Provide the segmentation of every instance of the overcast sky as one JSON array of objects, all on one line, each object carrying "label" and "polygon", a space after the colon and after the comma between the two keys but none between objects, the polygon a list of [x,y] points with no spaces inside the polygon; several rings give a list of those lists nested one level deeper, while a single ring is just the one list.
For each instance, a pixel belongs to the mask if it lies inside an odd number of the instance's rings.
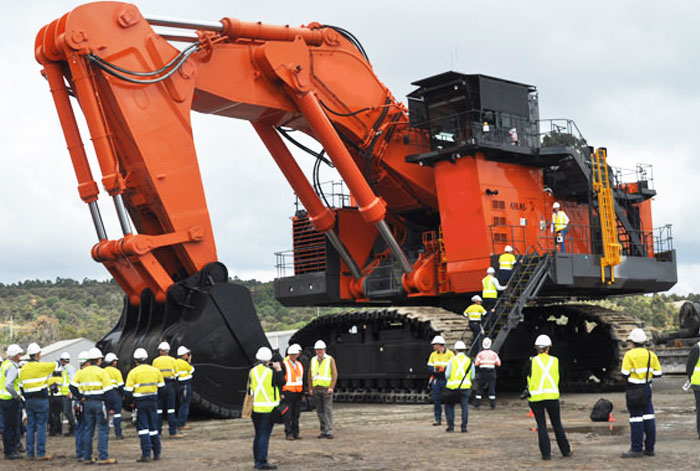
[{"label": "overcast sky", "polygon": [[[277,24],[301,25],[314,21],[341,26],[353,32],[364,45],[377,75],[401,101],[414,88],[409,83],[450,69],[466,73],[482,73],[538,86],[541,118],[573,118],[591,145],[608,147],[610,164],[633,169],[637,162],[653,164],[655,184],[654,225],[672,224],[679,261],[679,282],[673,292],[700,292],[700,253],[694,246],[700,236],[700,223],[695,218],[699,190],[700,161],[696,159],[700,94],[700,28],[696,28],[700,7],[696,2],[598,1],[583,2],[461,1],[333,1],[257,2],[168,0],[140,2],[138,6],[144,14],[216,21],[225,16]],[[96,238],[87,207],[78,197],[73,170],[48,88],[33,57],[34,36],[42,26],[84,2],[35,0],[6,3],[0,24],[2,111],[0,118],[0,283],[10,283],[26,279],[83,278],[107,278],[107,271],[88,254]],[[267,280],[274,278],[274,252],[290,248],[294,195],[247,122],[196,114],[193,118],[194,133],[220,259],[234,276]],[[102,192],[100,203],[111,239],[120,235],[111,202]],[[82,136],[90,152],[89,136]]]}]

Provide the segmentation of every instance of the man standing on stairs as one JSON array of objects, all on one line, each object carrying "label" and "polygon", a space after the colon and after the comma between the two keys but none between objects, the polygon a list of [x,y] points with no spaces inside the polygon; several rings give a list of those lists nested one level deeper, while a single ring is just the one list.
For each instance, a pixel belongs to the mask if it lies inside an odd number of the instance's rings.
[{"label": "man standing on stairs", "polygon": [[467,307],[464,312],[463,315],[468,318],[468,324],[469,328],[472,332],[472,339],[471,343],[473,344],[479,340],[483,332],[482,322],[483,316],[486,311],[482,305],[482,299],[479,295],[475,295],[471,298],[472,304]]},{"label": "man standing on stairs", "polygon": [[555,247],[559,246],[561,253],[566,253],[566,245],[565,241],[568,230],[569,218],[565,212],[561,209],[559,201],[553,204],[552,225],[552,231],[555,237]]},{"label": "man standing on stairs", "polygon": [[438,335],[433,338],[432,343],[434,350],[431,354],[427,363],[428,369],[431,374],[430,383],[433,395],[435,421],[432,425],[437,426],[441,426],[442,411],[442,407],[440,398],[442,391],[446,386],[446,382],[445,369],[450,360],[454,355],[445,345],[445,341],[442,336]]},{"label": "man standing on stairs", "polygon": [[485,390],[488,390],[488,397],[491,409],[495,409],[496,403],[495,389],[497,376],[496,375],[496,367],[501,367],[501,361],[498,355],[495,351],[491,350],[492,342],[490,338],[483,338],[482,347],[483,348],[475,358],[475,365],[478,369],[477,374],[478,388],[474,404],[475,408],[479,408]]},{"label": "man standing on stairs", "polygon": [[491,311],[496,304],[498,296],[498,291],[502,291],[506,289],[507,286],[502,286],[494,275],[496,270],[492,267],[488,267],[486,276],[482,280],[482,290],[483,306],[487,311]]},{"label": "man standing on stairs", "polygon": [[513,248],[509,245],[505,245],[505,253],[501,254],[499,258],[499,266],[498,279],[499,283],[507,284],[512,274],[514,267],[516,263],[516,258],[513,254]]}]

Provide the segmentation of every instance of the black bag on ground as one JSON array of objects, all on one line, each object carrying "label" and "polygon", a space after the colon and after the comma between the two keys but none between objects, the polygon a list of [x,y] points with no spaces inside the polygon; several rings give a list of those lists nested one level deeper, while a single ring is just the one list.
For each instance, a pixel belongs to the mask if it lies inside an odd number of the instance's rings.
[{"label": "black bag on ground", "polygon": [[600,398],[595,404],[590,415],[590,419],[595,422],[607,422],[613,409],[613,403],[605,398]]}]

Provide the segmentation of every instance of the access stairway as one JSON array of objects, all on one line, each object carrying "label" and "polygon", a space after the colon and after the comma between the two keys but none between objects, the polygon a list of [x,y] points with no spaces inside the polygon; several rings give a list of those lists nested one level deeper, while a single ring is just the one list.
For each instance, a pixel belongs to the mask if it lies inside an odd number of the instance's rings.
[{"label": "access stairway", "polygon": [[[533,252],[525,255],[518,261],[505,290],[501,294],[491,313],[482,324],[485,336],[494,339],[491,349],[498,353],[505,342],[511,330],[515,329],[522,318],[522,311],[528,301],[536,297],[546,278],[553,257],[551,253],[546,253],[542,255]],[[474,358],[481,348],[480,342],[472,340],[468,356]]]}]

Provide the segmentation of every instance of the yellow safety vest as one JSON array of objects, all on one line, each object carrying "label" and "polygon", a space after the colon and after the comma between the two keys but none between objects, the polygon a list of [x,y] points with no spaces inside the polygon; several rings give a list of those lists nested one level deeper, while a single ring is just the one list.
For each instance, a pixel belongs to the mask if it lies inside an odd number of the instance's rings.
[{"label": "yellow safety vest", "polygon": [[[63,390],[61,386],[62,380],[62,378],[57,376],[52,376],[48,379],[47,384],[50,395],[54,396],[55,397],[63,396]],[[51,386],[56,383],[58,388],[56,393],[52,393],[51,390]]]},{"label": "yellow safety vest", "polygon": [[[6,400],[13,399],[12,395],[10,394],[5,385],[5,378],[7,370],[13,365],[12,361],[10,359],[6,359],[0,366],[0,400]],[[14,387],[18,394],[20,390],[19,385],[19,377],[17,376],[14,382]]]},{"label": "yellow safety vest", "polygon": [[442,368],[446,367],[451,358],[454,356],[454,353],[446,348],[444,353],[440,353],[436,351],[433,351],[430,356],[428,362],[428,366],[435,367],[442,367]]},{"label": "yellow safety vest", "polygon": [[188,381],[192,379],[195,368],[187,361],[181,358],[176,359],[176,364],[178,372],[178,381],[183,382]]},{"label": "yellow safety vest", "polygon": [[630,350],[624,354],[621,370],[622,374],[628,376],[628,382],[634,384],[644,384],[653,376],[661,376],[661,367],[657,355],[644,348],[638,347]]},{"label": "yellow safety vest", "polygon": [[557,211],[559,212],[553,214],[552,217],[555,231],[558,232],[562,230],[567,228],[568,223],[567,220],[568,218],[565,212],[561,210]]},{"label": "yellow safety vest", "polygon": [[[692,375],[690,381],[692,385],[700,385],[700,356],[694,368],[693,374]],[[700,347],[700,342],[698,342],[698,346]]]},{"label": "yellow safety vest", "polygon": [[91,365],[79,370],[75,375],[71,385],[75,387],[79,390],[80,394],[87,397],[102,395],[113,388],[111,379],[108,373],[100,367],[93,365]]},{"label": "yellow safety vest", "polygon": [[270,413],[280,402],[276,387],[272,385],[273,370],[262,364],[258,364],[249,373],[251,389],[253,392],[253,411],[257,413]]},{"label": "yellow safety vest", "polygon": [[61,389],[62,395],[67,396],[70,392],[69,385],[70,387],[70,377],[68,369],[70,365],[70,364],[66,365],[65,365],[62,373],[61,382]]},{"label": "yellow safety vest", "polygon": [[155,368],[159,369],[165,380],[172,380],[177,378],[177,364],[175,358],[168,355],[163,355],[154,359],[152,363]]},{"label": "yellow safety vest", "polygon": [[465,375],[468,370],[472,360],[463,353],[460,353],[450,359],[450,376],[447,380],[446,387],[448,389],[470,389],[472,384],[470,374]]},{"label": "yellow safety vest", "polygon": [[499,256],[499,270],[512,270],[516,261],[516,257],[511,253],[505,253]]},{"label": "yellow safety vest", "polygon": [[56,367],[56,364],[52,362],[48,362],[30,361],[21,368],[19,374],[19,382],[25,394],[40,392],[47,389],[48,380],[51,376]]},{"label": "yellow safety vest", "polygon": [[112,366],[108,366],[104,368],[107,373],[111,381],[111,383],[114,388],[121,387],[124,385],[124,382],[122,374],[120,370]]},{"label": "yellow safety vest", "polygon": [[486,275],[482,280],[482,298],[486,298],[493,299],[497,298],[498,295],[496,286],[494,282],[495,278],[491,275]]},{"label": "yellow safety vest", "polygon": [[484,307],[479,304],[474,303],[467,307],[464,312],[464,315],[467,316],[469,321],[481,322],[482,316],[486,311]]},{"label": "yellow safety vest", "polygon": [[159,387],[164,387],[165,383],[161,372],[156,368],[150,365],[142,364],[134,368],[128,373],[124,390],[132,393],[134,398],[142,398],[152,396],[157,396]]},{"label": "yellow safety vest", "polygon": [[318,356],[314,356],[311,360],[310,366],[312,379],[312,387],[330,387],[332,380],[331,359],[330,355],[324,355],[319,368]]},{"label": "yellow safety vest", "polygon": [[545,353],[541,353],[531,359],[531,374],[528,380],[528,388],[530,395],[529,401],[534,402],[558,399],[560,395],[558,387],[559,381],[559,364],[557,358]]}]

